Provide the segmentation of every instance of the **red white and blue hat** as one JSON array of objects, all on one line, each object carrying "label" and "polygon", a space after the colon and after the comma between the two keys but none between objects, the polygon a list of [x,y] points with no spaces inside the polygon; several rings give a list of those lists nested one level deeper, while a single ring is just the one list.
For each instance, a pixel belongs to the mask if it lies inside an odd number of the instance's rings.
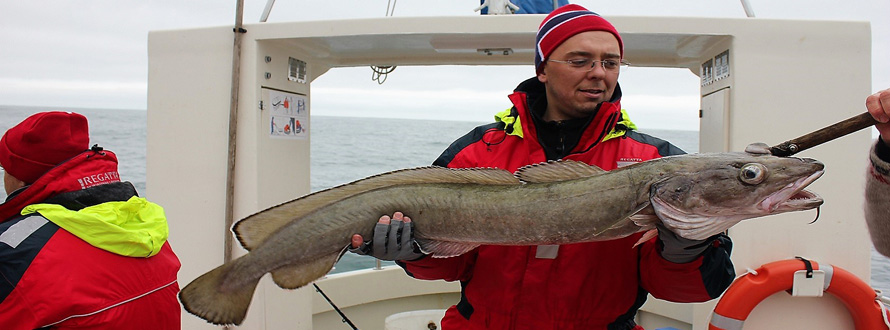
[{"label": "red white and blue hat", "polygon": [[539,27],[536,38],[536,43],[535,66],[538,73],[542,70],[544,62],[548,59],[553,50],[566,40],[579,33],[589,31],[605,31],[614,35],[618,41],[621,53],[623,59],[623,43],[621,38],[614,26],[601,16],[579,5],[574,4],[570,4],[559,8],[550,13],[544,20]]}]

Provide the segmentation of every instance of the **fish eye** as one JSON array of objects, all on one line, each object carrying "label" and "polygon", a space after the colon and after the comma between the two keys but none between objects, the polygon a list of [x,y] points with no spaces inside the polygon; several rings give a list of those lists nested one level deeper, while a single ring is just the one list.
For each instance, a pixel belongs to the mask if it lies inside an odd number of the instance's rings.
[{"label": "fish eye", "polygon": [[742,166],[739,173],[739,178],[742,182],[753,185],[761,183],[765,179],[767,175],[767,169],[762,164],[754,163],[750,163]]}]

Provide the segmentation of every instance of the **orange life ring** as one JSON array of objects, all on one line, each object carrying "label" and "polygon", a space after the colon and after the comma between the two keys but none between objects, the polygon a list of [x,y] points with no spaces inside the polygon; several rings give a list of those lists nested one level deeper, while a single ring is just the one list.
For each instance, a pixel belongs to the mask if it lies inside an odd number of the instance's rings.
[{"label": "orange life ring", "polygon": [[[738,330],[742,329],[744,322],[756,305],[769,296],[780,291],[790,290],[793,285],[793,276],[796,271],[807,270],[805,261],[795,259],[788,259],[764,264],[754,272],[742,276],[734,281],[717,304],[712,314],[709,326],[709,330]],[[816,261],[810,261],[813,270],[821,270],[825,272],[825,279],[823,291],[832,294],[841,300],[851,314],[857,330],[870,329],[888,329],[884,322],[882,305],[878,300],[877,292],[867,284],[851,273],[841,268],[826,264],[820,267]]]}]

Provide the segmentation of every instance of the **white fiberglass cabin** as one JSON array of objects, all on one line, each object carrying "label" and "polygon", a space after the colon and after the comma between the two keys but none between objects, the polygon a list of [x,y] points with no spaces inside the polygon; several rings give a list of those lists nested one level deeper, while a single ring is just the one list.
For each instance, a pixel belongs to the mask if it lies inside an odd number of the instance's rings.
[{"label": "white fiberglass cabin", "polygon": [[[481,16],[400,18],[245,24],[238,85],[232,209],[234,220],[311,192],[309,166],[312,113],[312,82],[332,68],[378,65],[532,65],[535,32],[544,15]],[[652,17],[608,17],[623,35],[626,59],[636,66],[683,68],[701,76],[700,152],[742,151],[751,142],[779,143],[863,112],[863,100],[870,92],[871,40],[868,22]],[[225,222],[233,48],[232,26],[152,32],[149,36],[147,195],[165,208],[170,222],[170,240],[182,263],[180,286],[224,262],[225,238],[232,236]],[[732,257],[739,275],[768,262],[801,256],[846,269],[867,282],[870,276],[870,243],[863,218],[862,199],[870,132],[861,131],[799,154],[825,162],[826,174],[809,188],[826,199],[818,223],[808,211],[743,222],[730,229],[734,244]],[[386,316],[407,311],[446,308],[459,300],[459,284],[410,279],[398,267],[333,274],[317,282],[361,330],[383,329]],[[282,290],[265,277],[257,290],[246,320],[238,329],[349,329],[314,289]],[[745,329],[853,329],[851,317],[839,300],[828,294],[820,298],[801,298],[778,293],[758,305],[745,323]],[[650,298],[639,314],[639,323],[646,328],[706,329],[716,301],[692,305],[669,303]],[[183,329],[207,329],[215,327],[183,311]],[[236,243],[234,255],[245,253]],[[269,130],[274,125],[289,130]]]}]

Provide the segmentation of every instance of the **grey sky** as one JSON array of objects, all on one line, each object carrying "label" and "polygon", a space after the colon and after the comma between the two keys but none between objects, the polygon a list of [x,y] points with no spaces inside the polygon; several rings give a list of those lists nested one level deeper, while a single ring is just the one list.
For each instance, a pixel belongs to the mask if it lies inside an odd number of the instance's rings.
[{"label": "grey sky", "polygon": [[[233,24],[235,0],[147,0],[141,1],[113,0],[35,0],[31,1],[4,1],[0,6],[0,85],[0,104],[66,107],[146,109],[147,31]],[[312,110],[315,115],[338,115],[490,121],[493,113],[509,106],[506,96],[518,82],[533,75],[533,68],[529,66],[488,68],[476,67],[398,67],[382,87],[372,81],[370,68],[333,69],[314,83]],[[621,105],[630,110],[636,123],[643,127],[697,130],[698,78],[686,70],[634,68],[622,74],[620,81],[626,93]],[[758,18],[851,20],[871,22],[873,43],[872,91],[890,87],[890,8],[889,0],[749,0]],[[606,16],[674,16],[745,17],[739,0],[686,0],[594,1],[572,1]],[[308,1],[277,0],[268,22],[299,21],[385,16],[388,0],[350,0]],[[479,4],[479,0],[398,0],[394,16],[424,16],[477,15],[472,10]],[[258,22],[266,0],[246,0],[244,23]],[[827,65],[844,65],[840,59]]]}]

